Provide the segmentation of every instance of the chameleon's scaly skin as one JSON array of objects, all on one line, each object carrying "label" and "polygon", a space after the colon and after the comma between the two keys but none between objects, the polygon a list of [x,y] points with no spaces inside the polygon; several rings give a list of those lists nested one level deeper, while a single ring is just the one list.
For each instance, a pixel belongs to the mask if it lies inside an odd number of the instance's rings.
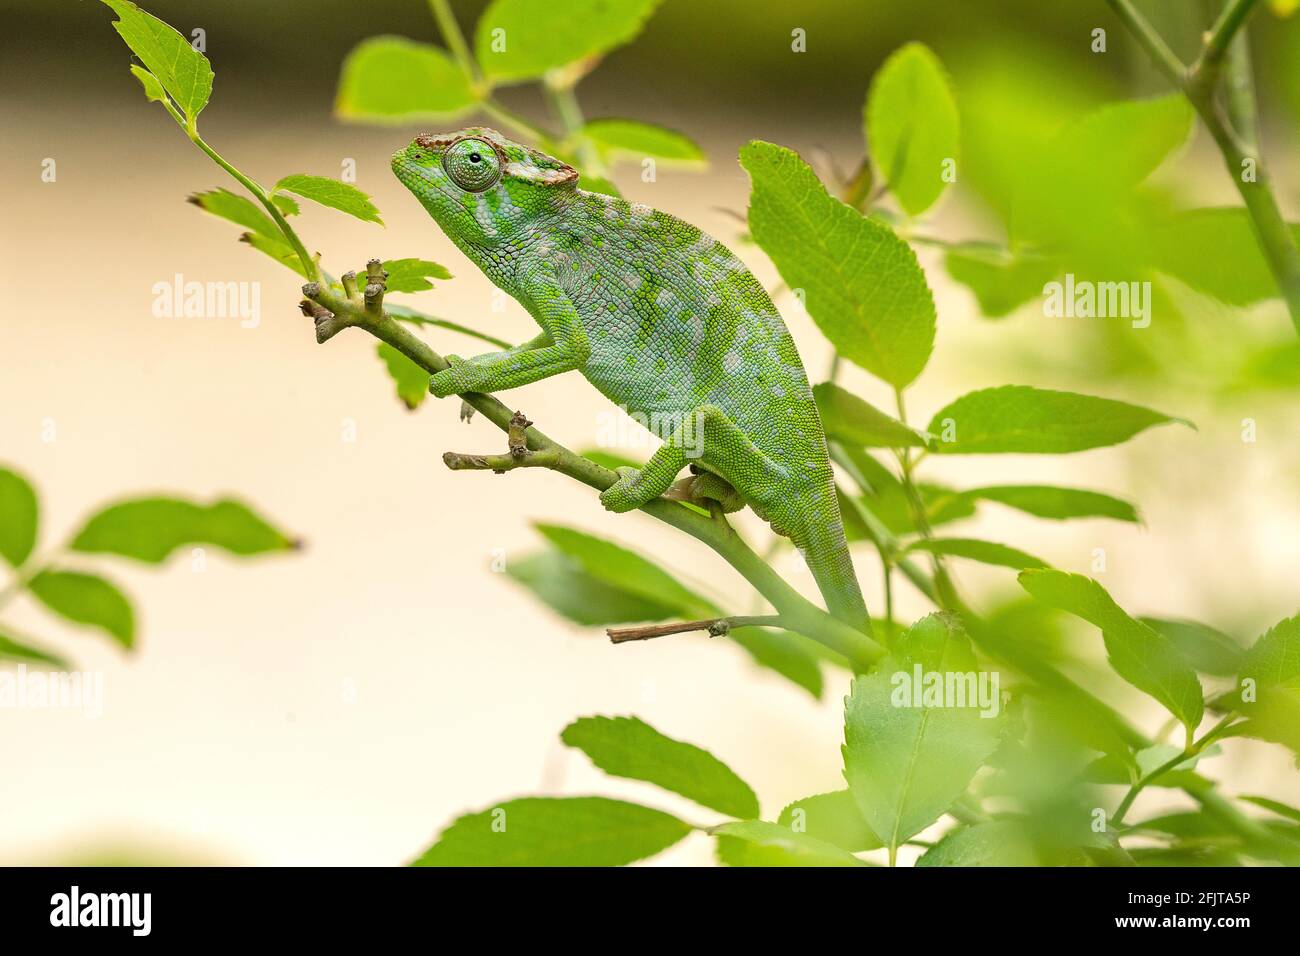
[{"label": "chameleon's scaly skin", "polygon": [[847,547],[823,430],[802,361],[779,313],[758,281],[726,247],[695,227],[647,206],[577,189],[577,173],[568,165],[482,127],[450,134],[421,136],[393,156],[393,169],[456,244],[498,286],[522,303],[543,329],[542,335],[516,348],[459,361],[430,380],[434,395],[500,391],[577,368],[606,396],[652,428],[664,443],[642,469],[621,469],[619,481],[600,496],[612,511],[629,511],[664,493],[688,463],[698,472],[694,494],[726,501],[732,490],[802,550],[832,613],[861,629],[869,623]]}]

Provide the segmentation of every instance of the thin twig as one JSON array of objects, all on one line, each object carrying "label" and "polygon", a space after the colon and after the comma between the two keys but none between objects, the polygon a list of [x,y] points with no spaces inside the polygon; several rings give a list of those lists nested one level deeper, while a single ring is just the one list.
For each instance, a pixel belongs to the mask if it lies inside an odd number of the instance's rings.
[{"label": "thin twig", "polygon": [[778,615],[760,615],[756,616],[735,616],[624,628],[608,628],[606,632],[612,643],[617,644],[651,639],[670,635],[700,631],[707,631],[710,637],[724,636],[736,628],[753,626],[766,627],[783,627],[783,619]]}]

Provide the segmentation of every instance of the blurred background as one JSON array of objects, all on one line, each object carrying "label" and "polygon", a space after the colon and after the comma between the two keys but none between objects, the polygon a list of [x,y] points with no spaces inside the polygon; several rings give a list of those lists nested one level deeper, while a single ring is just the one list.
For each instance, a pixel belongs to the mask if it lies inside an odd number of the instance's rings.
[{"label": "blurred background", "polygon": [[[839,787],[843,676],[831,670],[819,701],[719,641],[683,636],[614,648],[597,631],[566,624],[498,569],[540,547],[531,520],[563,522],[633,546],[739,612],[751,601],[743,582],[702,547],[643,516],[606,516],[589,490],[540,469],[500,477],[444,470],[442,451],[499,451],[503,438],[484,422],[459,423],[454,401],[403,409],[367,336],[350,332],[319,348],[297,308],[299,279],[183,200],[194,190],[233,185],[141,94],[107,8],[89,0],[3,0],[0,269],[14,300],[0,320],[0,459],[38,487],[50,546],[104,500],[149,491],[239,495],[306,543],[302,552],[242,562],[214,556],[201,574],[184,562],[113,569],[137,600],[141,639],[131,655],[86,632],[59,626],[26,599],[6,609],[6,619],[105,676],[102,717],[60,710],[0,712],[0,863],[135,859],[264,864],[399,864],[417,855],[453,815],[530,792],[630,794],[672,810],[674,800],[629,782],[605,780],[556,736],[576,715],[635,713],[666,733],[712,750],[754,785],[770,818],[791,799]],[[960,533],[1018,545],[1064,569],[1088,573],[1094,549],[1107,549],[1106,588],[1131,612],[1203,620],[1246,642],[1300,605],[1300,462],[1294,332],[1278,299],[1235,310],[1176,285],[1150,329],[1044,316],[1037,302],[995,322],[947,274],[935,249],[920,248],[940,314],[934,358],[908,400],[916,423],[965,390],[1010,382],[1086,390],[1193,419],[1199,429],[1158,428],[1121,447],[1062,457],[986,456],[927,462],[927,477],[957,486],[1040,481],[1095,488],[1138,501],[1145,523],[1046,523],[994,507],[967,521]],[[1061,122],[1105,101],[1162,90],[1103,2],[871,3],[667,0],[635,42],[612,53],[578,89],[588,116],[628,116],[684,131],[712,160],[706,171],[663,168],[650,184],[630,164],[611,176],[626,196],[679,215],[729,242],[771,288],[776,271],[742,236],[749,181],[734,159],[741,144],[758,137],[799,149],[827,179],[862,160],[862,103],[870,75],[898,44],[922,39],[944,60],[962,104],[973,183],[959,182],[925,224],[931,235],[1001,241],[999,218],[978,180],[979,146],[1048,111]],[[305,208],[298,229],[335,274],[373,257],[429,257],[456,275],[407,302],[515,342],[534,334],[521,307],[492,311],[492,290],[388,173],[388,155],[420,129],[343,125],[332,114],[340,63],[362,37],[391,33],[441,43],[423,0],[152,1],[144,6],[183,32],[202,27],[217,80],[201,124],[207,141],[263,183],[297,171],[337,177],[349,159],[388,225],[367,225],[319,207]],[[1251,30],[1266,155],[1284,211],[1300,216],[1300,19],[1263,10]],[[519,389],[504,399],[571,447],[591,447],[606,406],[579,375]],[[187,280],[260,283],[261,321],[154,317],[154,284]],[[1204,769],[1231,791],[1300,796],[1290,755],[1274,745],[1237,740]],[[1238,204],[1209,138],[1200,129],[1157,178],[1190,205]],[[1146,5],[1185,54],[1211,16],[1208,5],[1191,0]],[[1011,572],[961,564],[956,576],[983,608],[1016,595]],[[781,303],[815,381],[829,367],[829,348],[809,319]],[[1100,691],[1155,732],[1162,714],[1109,683]],[[709,841],[693,836],[660,858],[673,864],[710,861]],[[857,559],[870,607],[880,607],[879,563],[867,549]],[[853,368],[842,383],[886,406],[881,385]],[[544,116],[531,87],[500,94],[523,115]],[[1097,659],[1096,631],[1070,631],[1071,655]],[[479,342],[432,331],[440,352],[478,353]],[[900,617],[925,613],[924,601],[900,585]],[[467,33],[483,4],[453,3]],[[811,594],[811,579],[788,561],[781,569]],[[1091,30],[1108,30],[1107,53],[1091,53]],[[790,51],[793,28],[807,30],[807,53]],[[1255,421],[1257,441],[1242,442],[1243,419]]]}]

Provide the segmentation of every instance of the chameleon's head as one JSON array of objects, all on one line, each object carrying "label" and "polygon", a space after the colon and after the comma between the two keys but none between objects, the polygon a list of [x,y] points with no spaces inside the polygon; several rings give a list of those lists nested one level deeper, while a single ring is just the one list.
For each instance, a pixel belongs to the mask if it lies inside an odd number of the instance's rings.
[{"label": "chameleon's head", "polygon": [[555,209],[573,195],[578,175],[571,166],[526,146],[509,141],[492,129],[475,127],[448,134],[422,134],[394,154],[391,167],[399,180],[411,191],[452,239],[478,246],[495,245],[515,233],[533,219]]}]

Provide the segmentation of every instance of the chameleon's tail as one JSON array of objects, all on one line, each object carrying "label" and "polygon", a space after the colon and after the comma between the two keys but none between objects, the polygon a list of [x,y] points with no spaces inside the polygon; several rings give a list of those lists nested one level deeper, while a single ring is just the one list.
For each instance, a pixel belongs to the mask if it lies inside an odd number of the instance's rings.
[{"label": "chameleon's tail", "polygon": [[821,517],[806,515],[801,527],[795,528],[791,536],[796,546],[800,548],[831,614],[860,631],[869,631],[870,621],[851,558],[837,501],[832,490],[828,508],[810,509],[821,513]]}]

